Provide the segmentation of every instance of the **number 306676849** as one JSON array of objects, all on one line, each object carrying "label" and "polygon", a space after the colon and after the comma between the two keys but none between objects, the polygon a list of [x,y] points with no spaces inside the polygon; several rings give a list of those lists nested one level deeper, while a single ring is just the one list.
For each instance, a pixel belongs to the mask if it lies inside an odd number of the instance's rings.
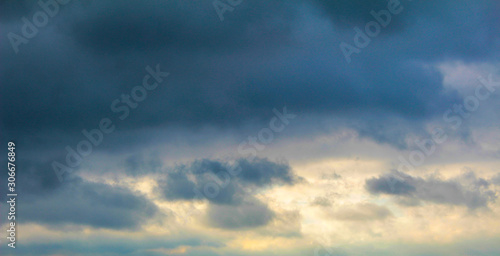
[{"label": "number 306676849", "polygon": [[8,181],[9,181],[8,185],[9,189],[9,192],[15,192],[15,143],[11,142],[8,142],[8,151],[9,151],[7,155],[8,155],[8,172],[9,176]]}]

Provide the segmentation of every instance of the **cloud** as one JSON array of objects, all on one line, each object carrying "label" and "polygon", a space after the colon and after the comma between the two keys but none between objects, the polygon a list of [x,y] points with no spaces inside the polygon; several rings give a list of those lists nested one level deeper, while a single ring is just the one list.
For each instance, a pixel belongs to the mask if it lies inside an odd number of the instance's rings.
[{"label": "cloud", "polygon": [[315,206],[328,207],[332,206],[331,200],[326,197],[315,197],[313,201],[311,203],[312,206]]},{"label": "cloud", "polygon": [[313,0],[312,3],[318,8],[323,11],[324,14],[331,18],[332,21],[338,26],[345,28],[351,28],[356,25],[363,25],[370,21],[374,20],[370,13],[373,10],[377,11],[382,10],[386,10],[388,2],[387,0],[349,0],[329,1]]},{"label": "cloud", "polygon": [[[411,195],[416,189],[414,185],[412,185],[414,178],[408,175],[398,172],[393,172],[390,174],[384,175],[377,178],[373,178],[366,180],[366,184],[365,186],[368,191],[375,194],[380,193],[390,194],[397,195]],[[399,179],[400,176],[405,178]]]},{"label": "cloud", "polygon": [[[251,3],[252,8],[244,8],[247,4],[240,6],[238,14],[233,16],[230,23],[221,23],[218,18],[211,2],[197,0],[188,2],[182,1],[152,1],[147,4],[138,4],[133,1],[123,1],[119,3],[111,1],[96,1],[81,10],[84,14],[72,20],[67,33],[82,45],[94,51],[115,54],[126,52],[148,51],[169,48],[185,51],[222,53],[230,51],[242,46],[251,47],[260,40],[265,40],[270,43],[278,43],[277,39],[286,39],[289,34],[289,28],[296,10],[286,1],[275,1],[271,3],[259,0]],[[107,10],[107,15],[98,14],[100,10]],[[250,28],[255,29],[254,33],[248,33]],[[276,13],[271,9],[278,9],[281,13]],[[282,18],[281,22],[273,17]],[[225,40],[220,39],[225,36]]]},{"label": "cloud", "polygon": [[402,197],[401,202],[405,205],[417,205],[419,200],[440,204],[459,205],[463,205],[472,210],[487,207],[489,202],[494,202],[496,198],[494,190],[488,189],[489,183],[483,179],[477,178],[473,172],[468,172],[459,178],[444,180],[435,177],[423,178],[415,177],[396,171],[382,175],[377,178],[370,178],[365,181],[365,187],[371,194],[387,194]]},{"label": "cloud", "polygon": [[150,173],[155,173],[160,171],[162,164],[160,159],[157,154],[150,155],[140,154],[135,154],[126,158],[124,162],[125,170],[126,174],[133,176],[139,176],[144,175]]},{"label": "cloud", "polygon": [[275,186],[292,185],[301,181],[301,178],[295,175],[289,166],[285,164],[274,163],[266,159],[258,158],[252,161],[244,159],[239,159],[233,164],[215,160],[204,159],[195,161],[188,165],[179,166],[171,170],[167,171],[166,176],[158,181],[158,187],[160,192],[166,200],[195,200],[208,199],[211,203],[220,204],[240,204],[243,199],[259,188],[263,188]]},{"label": "cloud", "polygon": [[[0,141],[16,140],[18,157],[19,216],[24,220],[50,226],[68,224],[120,230],[137,228],[160,212],[155,205],[144,196],[131,189],[85,179],[84,177],[120,177],[127,174],[130,181],[146,176],[157,178],[157,193],[166,203],[207,200],[206,222],[212,227],[237,230],[262,227],[267,236],[300,234],[301,224],[308,225],[310,216],[300,222],[300,211],[285,217],[257,194],[279,186],[292,186],[302,181],[287,164],[275,163],[266,159],[226,161],[208,159],[226,149],[227,142],[248,136],[247,130],[267,126],[273,109],[285,106],[298,117],[280,138],[294,137],[289,144],[346,129],[378,144],[388,144],[398,149],[407,148],[410,135],[425,136],[430,123],[440,120],[444,111],[464,99],[450,86],[444,86],[445,77],[439,67],[444,62],[459,62],[495,67],[500,56],[499,4],[496,0],[412,1],[400,0],[404,8],[381,33],[348,64],[338,47],[341,42],[353,43],[355,25],[361,27],[374,19],[369,11],[386,9],[388,0],[288,1],[246,0],[220,22],[211,1],[155,0],[144,2],[127,0],[71,1],[15,54],[6,35],[10,32],[21,34],[22,16],[31,19],[40,8],[35,0],[0,1],[0,48],[2,59],[0,70],[0,119]],[[415,206],[424,203],[460,205],[472,210],[488,207],[495,199],[500,178],[480,179],[470,172],[457,178],[418,177],[394,172],[365,180],[365,187],[370,193],[391,195],[400,205]],[[109,117],[117,127],[83,164],[84,174],[77,171],[60,183],[50,167],[51,161],[65,158],[65,145],[74,146],[85,137],[80,132],[96,128],[102,117]],[[112,102],[142,82],[146,67],[158,64],[171,75],[121,123],[110,107]],[[389,209],[381,205],[367,203],[340,209],[333,214],[340,220],[355,221],[384,220],[392,216]],[[105,253],[144,255],[143,251],[136,252],[130,242],[126,246],[100,238]],[[179,145],[183,148],[165,158],[137,153],[154,147],[175,148]],[[57,248],[68,249],[61,254],[89,253],[77,240]],[[183,162],[194,156],[202,159],[172,168],[164,168],[162,161]],[[491,129],[493,120],[475,115],[474,125]],[[309,204],[332,208],[336,205],[326,198],[317,197]],[[53,244],[30,247],[30,251],[49,253]],[[222,254],[213,249],[201,248],[190,255]],[[242,169],[233,175],[231,167],[236,164]],[[4,182],[8,175],[2,171],[0,177]],[[296,255],[307,253],[290,248]],[[335,174],[324,179],[341,179]],[[5,192],[0,197],[5,203]],[[5,146],[0,151],[5,156]]]},{"label": "cloud", "polygon": [[30,198],[23,205],[23,211],[19,213],[20,220],[32,221],[51,225],[58,224],[67,224],[88,225],[93,227],[114,229],[133,228],[137,228],[143,225],[155,215],[158,211],[157,207],[144,196],[138,195],[125,188],[90,182],[80,180],[57,190],[46,198],[34,197]]},{"label": "cloud", "polygon": [[322,173],[321,175],[321,179],[328,180],[335,180],[342,179],[342,176],[338,174],[335,172],[331,173]]},{"label": "cloud", "polygon": [[491,183],[495,184],[496,185],[500,185],[500,174],[499,174],[495,176],[491,179]]},{"label": "cloud", "polygon": [[195,161],[190,164],[179,166],[167,172],[166,176],[158,181],[158,191],[167,201],[177,201],[208,200],[209,204],[206,216],[206,221],[209,226],[227,229],[235,229],[254,228],[268,224],[276,215],[266,204],[255,197],[256,193],[275,186],[293,185],[303,180],[292,172],[290,167],[285,164],[274,163],[266,159],[258,158],[252,161],[240,159],[233,164],[215,160],[204,159]]},{"label": "cloud", "polygon": [[[165,255],[166,251],[173,250],[180,247],[193,248],[202,248],[206,250],[213,250],[224,245],[215,237],[205,237],[194,235],[189,236],[181,235],[175,237],[162,235],[135,236],[133,232],[131,236],[125,236],[121,233],[117,232],[111,233],[102,233],[101,230],[90,229],[85,233],[76,233],[69,234],[57,233],[59,239],[55,240],[52,239],[39,241],[35,243],[26,243],[25,246],[16,248],[16,255],[68,255],[68,254],[81,256],[92,255],[105,255],[116,256],[121,255],[142,256],[154,256]],[[85,241],[84,245],[81,241]]]},{"label": "cloud", "polygon": [[[102,117],[110,117],[119,127],[119,131],[138,132],[143,129],[177,128],[194,132],[199,127],[208,126],[227,127],[238,130],[245,124],[261,125],[272,109],[286,104],[294,112],[317,117],[320,123],[325,120],[346,120],[335,125],[356,129],[360,135],[403,148],[408,133],[425,131],[423,124],[460,99],[453,91],[443,90],[443,76],[423,56],[437,57],[442,51],[458,58],[466,51],[487,57],[481,49],[494,49],[492,36],[472,43],[474,49],[460,45],[467,38],[444,37],[442,28],[429,31],[430,36],[441,36],[443,40],[428,40],[419,33],[421,27],[409,27],[409,40],[397,38],[380,38],[380,44],[370,45],[370,52],[361,55],[358,63],[347,66],[335,41],[328,41],[339,33],[351,36],[352,31],[344,32],[321,27],[306,34],[314,25],[317,12],[304,12],[303,5],[293,1],[256,1],[242,4],[228,22],[220,22],[211,4],[205,1],[153,1],[143,4],[132,1],[94,1],[88,5],[72,2],[63,8],[44,30],[16,55],[12,53],[9,42],[1,43],[6,65],[0,68],[0,78],[4,83],[0,108],[16,108],[16,114],[8,111],[2,113],[2,119],[11,121],[1,124],[10,137],[22,137],[33,140],[76,142],[83,138],[79,132],[83,129],[94,129]],[[146,66],[158,64],[172,75],[122,123],[110,109],[111,102],[142,82]],[[386,1],[358,1],[310,2],[306,4],[329,12],[335,17],[345,15],[348,19],[365,20],[371,9],[386,5]],[[23,25],[19,19],[12,19],[3,25],[6,31],[17,31]],[[476,17],[469,19],[474,25],[489,24],[496,28],[487,15],[484,19]],[[117,141],[131,141],[136,144],[145,142],[132,136],[122,135]],[[11,14],[25,5],[9,3]],[[111,153],[121,143],[113,142],[116,147],[106,146]],[[433,8],[441,10],[449,5],[440,4]],[[437,17],[436,24],[447,26]],[[471,26],[467,25],[467,32],[473,33]],[[172,135],[166,132],[161,136],[168,138]],[[314,40],[315,36],[321,36],[321,41]]]},{"label": "cloud", "polygon": [[335,219],[347,221],[364,221],[383,220],[392,216],[392,212],[386,207],[370,203],[362,203],[352,207],[346,206],[342,206],[342,209],[335,212],[333,216]]},{"label": "cloud", "polygon": [[[16,159],[17,170],[16,179],[16,192],[18,193],[19,209],[23,210],[18,212],[20,222],[34,222],[52,226],[69,224],[90,226],[98,228],[121,229],[133,229],[138,228],[151,219],[159,212],[155,204],[144,196],[125,187],[111,185],[87,180],[75,175],[70,175],[62,184],[54,175],[46,159],[41,160],[21,156]],[[0,178],[7,180],[7,172],[0,174]],[[1,196],[3,202],[7,201],[6,194]],[[3,204],[2,209],[7,209]]]},{"label": "cloud", "polygon": [[269,207],[263,203],[257,200],[248,200],[238,205],[224,205],[210,204],[207,213],[207,219],[208,225],[215,227],[226,229],[238,229],[253,228],[266,225],[273,219],[275,215],[273,211],[269,209]]}]

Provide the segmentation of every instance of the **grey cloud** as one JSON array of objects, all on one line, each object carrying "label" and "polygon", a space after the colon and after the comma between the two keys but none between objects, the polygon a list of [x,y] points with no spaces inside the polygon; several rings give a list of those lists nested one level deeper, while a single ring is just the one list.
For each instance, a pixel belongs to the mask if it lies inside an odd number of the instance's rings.
[{"label": "grey cloud", "polygon": [[388,194],[403,197],[402,205],[416,205],[418,200],[426,201],[440,204],[463,205],[472,210],[479,208],[487,207],[489,202],[494,202],[496,198],[495,191],[488,189],[489,183],[480,178],[478,179],[473,173],[469,172],[458,178],[446,180],[431,177],[426,179],[412,176],[396,171],[391,171],[393,172],[366,180],[365,186],[368,191],[373,194]]},{"label": "grey cloud", "polygon": [[326,197],[315,197],[313,201],[312,200],[311,205],[315,206],[328,207],[332,205],[330,199],[329,199]]},{"label": "grey cloud", "polygon": [[[460,97],[453,92],[444,93],[441,76],[437,70],[417,64],[412,60],[435,48],[433,44],[425,47],[409,47],[421,53],[413,54],[396,42],[394,47],[372,45],[376,53],[367,52],[361,56],[363,64],[346,65],[334,42],[323,42],[321,47],[303,35],[298,22],[307,20],[299,15],[301,5],[294,1],[261,1],[245,2],[232,15],[231,20],[220,23],[210,2],[154,1],[142,4],[132,1],[94,1],[86,6],[76,2],[70,4],[35,38],[17,55],[13,54],[8,41],[2,44],[6,64],[0,70],[0,78],[4,83],[1,104],[2,108],[13,107],[17,112],[2,112],[3,127],[11,137],[37,138],[52,141],[54,129],[69,143],[81,129],[93,129],[102,117],[110,117],[116,122],[116,115],[110,111],[110,103],[142,81],[145,66],[159,63],[173,75],[132,113],[127,121],[120,124],[120,130],[125,131],[147,128],[179,127],[193,129],[205,125],[237,128],[248,122],[261,124],[270,110],[285,103],[296,112],[316,116],[322,119],[349,117],[346,126],[356,129],[361,134],[382,143],[405,147],[405,135],[415,131],[424,132],[422,124],[438,112],[458,101]],[[333,7],[318,7],[361,14],[373,4],[366,1],[355,6],[347,1],[340,1]],[[395,131],[385,132],[371,127],[384,126],[391,122],[400,124],[392,126]],[[7,32],[21,26],[13,19],[7,24],[3,24]],[[328,59],[317,52],[330,53]],[[419,44],[420,35],[411,40]],[[333,31],[318,31],[327,34]],[[488,40],[481,46],[490,44]]]},{"label": "grey cloud", "polygon": [[165,255],[165,253],[153,252],[150,248],[174,249],[182,246],[195,247],[201,247],[208,250],[221,247],[223,244],[214,238],[208,237],[202,237],[195,235],[188,237],[173,237],[157,236],[153,235],[144,237],[137,237],[133,236],[129,237],[119,236],[114,237],[113,235],[106,234],[88,237],[83,244],[80,238],[74,238],[70,237],[55,241],[51,240],[44,241],[40,241],[36,243],[29,243],[24,246],[16,248],[16,255],[34,256],[41,255],[75,255],[79,256],[94,255],[119,256],[119,255],[142,256],[156,256]]},{"label": "grey cloud", "polygon": [[[58,189],[64,190],[67,184],[59,182],[50,166],[50,160],[42,159],[39,157],[28,155],[29,151],[23,148],[16,148],[16,154],[17,152],[16,163],[17,169],[23,170],[16,173],[16,183],[17,187],[16,189],[19,193],[21,195],[29,197],[50,197]],[[74,173],[67,176],[69,182],[79,182],[80,179],[74,175]],[[0,172],[0,178],[5,180],[9,177],[7,172]],[[0,164],[7,166],[7,159],[0,160]],[[5,194],[0,194],[0,198],[3,202],[5,198]],[[0,149],[1,152],[7,155],[6,148],[4,149]],[[16,147],[18,145],[16,141]]]},{"label": "grey cloud", "polygon": [[368,22],[373,20],[373,17],[369,14],[373,10],[377,11],[387,9],[388,0],[350,0],[328,1],[314,0],[311,2],[315,5],[327,15],[331,18],[334,23],[340,27],[347,28],[352,28],[353,26],[366,24]]},{"label": "grey cloud", "polygon": [[[472,3],[466,0],[448,1],[437,1],[429,2],[423,1],[393,0],[392,2],[399,3],[404,9],[399,15],[392,15],[392,20],[387,27],[383,28],[382,32],[376,40],[384,41],[391,46],[380,50],[399,54],[403,51],[407,51],[406,57],[424,60],[437,60],[463,58],[471,60],[476,59],[486,59],[493,60],[498,57],[498,41],[498,34],[500,27],[495,17],[500,8],[497,1],[491,0],[482,0]],[[366,0],[360,0],[350,1],[346,0],[334,1],[326,1],[317,0],[310,2],[330,18],[335,26],[344,30],[338,35],[344,40],[352,40],[354,36],[353,28],[357,26],[363,29],[368,22],[375,20],[369,12],[374,11],[387,10],[387,4],[391,1],[379,0],[374,1]]]},{"label": "grey cloud", "polygon": [[139,176],[144,175],[150,173],[155,173],[161,171],[162,164],[158,156],[154,154],[152,155],[147,155],[139,153],[130,156],[125,159],[124,164],[125,168],[125,172],[129,175],[135,176]]},{"label": "grey cloud", "polygon": [[330,180],[335,180],[340,179],[343,177],[335,172],[332,173],[324,173],[321,175],[321,179]]},{"label": "grey cloud", "polygon": [[[288,165],[275,163],[265,159],[257,159],[251,161],[244,159],[239,159],[234,164],[213,160],[204,159],[195,161],[188,165],[179,166],[172,170],[168,170],[165,177],[159,180],[158,185],[161,194],[168,200],[200,200],[206,198],[212,203],[221,204],[240,204],[250,191],[270,186],[283,185],[292,185],[301,181],[301,178],[296,176],[292,171]],[[206,195],[206,189],[209,189],[209,193],[215,193],[216,195],[212,197]],[[212,191],[211,185],[218,187],[218,192]],[[195,190],[199,191],[200,195],[196,195]]]},{"label": "grey cloud", "polygon": [[401,172],[396,172],[394,171],[389,174],[382,176],[379,178],[373,178],[366,180],[365,186],[368,191],[375,194],[381,193],[399,195],[410,195],[417,190],[413,184],[414,182],[414,178]]},{"label": "grey cloud", "polygon": [[500,174],[499,174],[495,176],[491,179],[491,183],[495,184],[496,185],[500,185]]},{"label": "grey cloud", "polygon": [[392,213],[387,207],[369,203],[364,203],[353,206],[354,207],[345,206],[341,209],[334,213],[334,217],[339,220],[356,221],[364,221],[383,220],[392,216]]},{"label": "grey cloud", "polygon": [[[164,48],[173,48],[183,51],[202,51],[225,52],[233,50],[237,47],[254,47],[262,40],[278,42],[277,40],[286,39],[295,10],[285,1],[275,1],[271,2],[259,0],[243,4],[239,6],[237,15],[232,15],[231,21],[227,23],[220,23],[211,1],[197,0],[195,1],[150,1],[139,4],[133,1],[96,1],[81,10],[85,14],[72,20],[67,32],[81,44],[97,52],[116,53],[123,51],[134,51],[142,50],[149,51]],[[284,22],[278,22],[274,17],[282,18]],[[101,10],[106,10],[106,15],[101,14]],[[253,27],[258,30],[254,32],[249,29]],[[276,8],[281,12],[275,13]],[[222,36],[226,40],[221,40]]]},{"label": "grey cloud", "polygon": [[[35,222],[54,226],[67,224],[86,225],[99,228],[122,229],[126,228],[131,229],[139,227],[158,213],[156,205],[143,196],[126,188],[107,184],[87,181],[73,174],[67,176],[63,184],[56,178],[47,160],[40,160],[24,156],[16,159],[17,172],[16,189],[18,196],[19,217],[21,222]],[[0,178],[7,180],[7,172],[1,172]],[[5,192],[0,197],[4,203],[7,199]],[[25,150],[18,150],[18,154]],[[7,208],[2,205],[3,210]]]},{"label": "grey cloud", "polygon": [[237,205],[222,205],[210,204],[207,213],[207,221],[210,226],[227,229],[238,229],[253,228],[266,225],[273,219],[275,215],[274,212],[269,209],[268,206],[257,200],[249,200]]},{"label": "grey cloud", "polygon": [[51,225],[64,224],[68,224],[87,225],[99,228],[121,229],[126,228],[138,228],[144,224],[158,212],[157,207],[145,197],[134,193],[128,189],[109,185],[78,180],[64,186],[43,197],[32,196],[23,198],[22,209],[19,214],[20,219],[24,221],[32,221]]},{"label": "grey cloud", "polygon": [[206,159],[195,161],[188,165],[179,166],[173,170],[168,170],[165,176],[158,181],[158,192],[168,201],[188,200],[202,200],[207,199],[209,203],[206,215],[207,224],[211,226],[226,229],[239,229],[254,228],[268,224],[276,215],[265,203],[260,201],[255,197],[255,193],[274,186],[293,185],[302,180],[293,173],[288,165],[275,163],[265,159],[258,158],[252,161],[240,159],[233,164],[220,161]]},{"label": "grey cloud", "polygon": [[274,163],[266,159],[258,159],[255,161],[251,161],[244,159],[237,162],[242,169],[241,174],[237,176],[241,181],[250,184],[261,186],[270,185],[275,183],[282,184],[293,184],[301,180],[292,171],[289,165],[286,164]]},{"label": "grey cloud", "polygon": [[396,203],[403,206],[410,207],[419,206],[421,205],[421,201],[417,198],[413,197],[397,197],[396,199]]}]

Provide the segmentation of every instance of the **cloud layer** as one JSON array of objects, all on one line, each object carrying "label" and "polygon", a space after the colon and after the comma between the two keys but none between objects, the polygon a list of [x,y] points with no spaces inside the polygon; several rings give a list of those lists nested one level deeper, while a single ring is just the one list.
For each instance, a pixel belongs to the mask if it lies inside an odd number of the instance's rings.
[{"label": "cloud layer", "polygon": [[473,172],[468,173],[459,179],[442,180],[438,178],[432,177],[426,179],[412,176],[396,171],[391,171],[393,172],[366,180],[366,188],[370,193],[377,194],[386,194],[400,196],[409,199],[421,200],[440,204],[463,205],[472,210],[478,208],[487,207],[489,202],[494,202],[496,198],[495,190],[489,189],[490,182],[480,178],[476,178]]}]

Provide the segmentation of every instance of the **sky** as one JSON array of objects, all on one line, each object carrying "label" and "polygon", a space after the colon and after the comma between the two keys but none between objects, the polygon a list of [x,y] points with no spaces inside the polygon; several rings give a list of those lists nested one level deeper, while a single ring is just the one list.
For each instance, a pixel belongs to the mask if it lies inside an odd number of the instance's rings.
[{"label": "sky", "polygon": [[16,185],[16,248],[9,247],[8,171],[0,172],[0,245],[0,255],[100,255],[281,256],[420,255],[487,256],[500,255],[500,60],[500,2],[493,0],[466,1],[380,0],[270,0],[151,0],[147,1],[1,0],[0,5],[0,149],[2,166],[8,165],[8,142],[15,143]]}]

